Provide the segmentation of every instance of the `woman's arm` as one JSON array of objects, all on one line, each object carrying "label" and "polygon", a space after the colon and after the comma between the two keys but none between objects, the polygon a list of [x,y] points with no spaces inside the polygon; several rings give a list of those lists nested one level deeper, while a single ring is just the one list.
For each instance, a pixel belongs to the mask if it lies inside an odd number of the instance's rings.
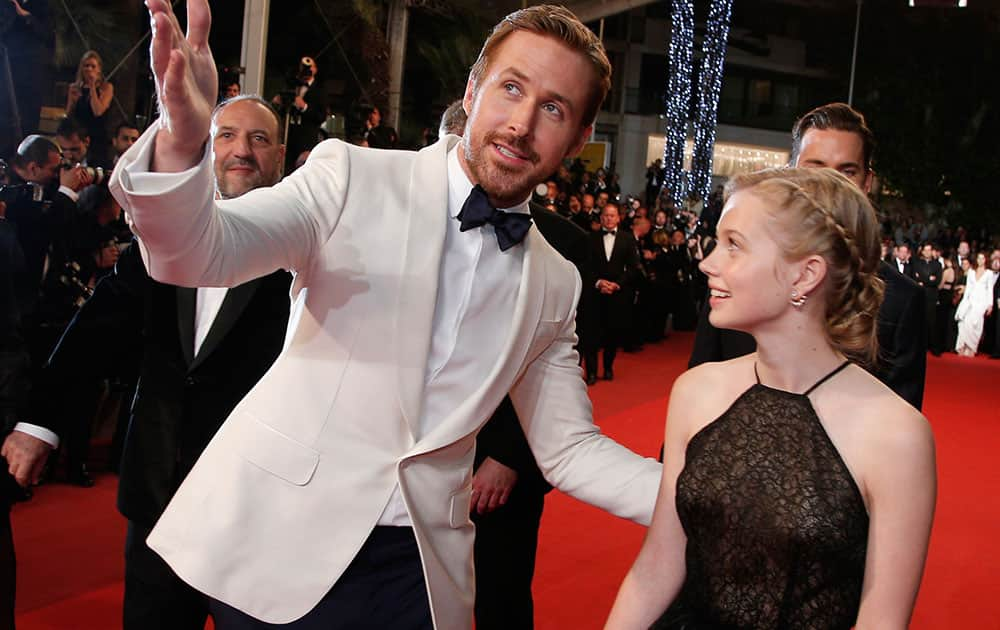
[{"label": "woman's arm", "polygon": [[686,537],[676,511],[675,500],[676,480],[684,465],[685,452],[690,433],[692,412],[697,408],[699,396],[697,391],[703,381],[689,371],[676,379],[671,393],[666,423],[663,474],[652,521],[636,560],[623,581],[604,629],[646,629],[658,618],[677,595],[685,577],[685,557]]},{"label": "woman's arm", "polygon": [[66,116],[72,116],[77,102],[81,94],[80,86],[75,83],[73,83],[68,87],[66,109]]},{"label": "woman's arm", "polygon": [[109,108],[114,95],[114,86],[109,82],[106,81],[101,84],[99,89],[90,89],[90,105],[95,117],[101,117]]},{"label": "woman's arm", "polygon": [[936,474],[934,441],[929,422],[913,409],[904,409],[900,412],[880,415],[876,436],[872,442],[870,463],[864,477],[870,500],[870,520],[865,573],[857,629],[905,630],[908,626],[918,592],[925,563],[936,501]]}]

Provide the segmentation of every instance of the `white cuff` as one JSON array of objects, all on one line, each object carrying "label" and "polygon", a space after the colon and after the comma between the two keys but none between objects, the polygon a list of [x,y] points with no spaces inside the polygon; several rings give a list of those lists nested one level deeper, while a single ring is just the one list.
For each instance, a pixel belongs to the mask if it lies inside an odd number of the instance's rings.
[{"label": "white cuff", "polygon": [[[152,124],[120,159],[112,179],[117,179],[115,187],[130,195],[138,197],[155,197],[175,190],[198,174],[204,162],[211,159],[211,143],[207,142],[201,160],[189,169],[178,172],[153,172],[149,170],[152,161],[155,145],[155,138],[160,128],[159,124]],[[115,196],[127,213],[130,209],[127,203],[116,195]],[[208,170],[211,178],[211,169]]]},{"label": "white cuff", "polygon": [[60,185],[57,192],[64,194],[74,202],[78,202],[79,194],[75,191],[68,187],[64,185]]},{"label": "white cuff", "polygon": [[53,432],[43,427],[25,422],[19,422],[15,425],[14,430],[22,432],[37,438],[49,444],[53,449],[57,449],[59,445],[59,437]]}]

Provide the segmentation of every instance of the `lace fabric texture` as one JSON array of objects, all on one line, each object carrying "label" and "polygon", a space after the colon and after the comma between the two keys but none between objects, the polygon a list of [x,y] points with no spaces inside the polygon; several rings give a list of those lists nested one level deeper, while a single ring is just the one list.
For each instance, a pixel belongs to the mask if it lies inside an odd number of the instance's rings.
[{"label": "lace fabric texture", "polygon": [[688,540],[686,551],[686,577],[679,596],[652,628],[657,629],[848,629],[854,625],[859,607],[864,570],[869,520],[859,489],[806,396],[756,385],[747,390],[724,414],[693,437],[687,446],[685,466],[677,480],[676,507]]}]

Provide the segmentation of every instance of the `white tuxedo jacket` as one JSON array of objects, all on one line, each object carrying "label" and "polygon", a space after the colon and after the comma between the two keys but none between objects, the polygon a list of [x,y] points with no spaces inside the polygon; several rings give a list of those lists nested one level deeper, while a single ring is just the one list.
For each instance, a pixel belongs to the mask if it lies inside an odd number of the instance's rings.
[{"label": "white tuxedo jacket", "polygon": [[336,582],[372,531],[397,483],[411,517],[424,568],[435,627],[444,630],[472,627],[474,527],[469,518],[475,435],[509,391],[541,470],[551,484],[582,500],[643,524],[650,521],[662,469],[603,436],[595,425],[573,345],[575,305],[582,285],[577,272],[534,229],[529,231],[511,333],[499,356],[483,356],[493,369],[471,397],[450,402],[451,414],[425,436],[417,435],[448,208],[447,151],[458,139],[452,135],[418,153],[361,149],[334,140],[319,144],[304,167],[272,188],[256,190],[234,200],[215,203],[209,150],[200,165],[182,174],[134,174],[148,167],[156,125],[120,160],[111,188],[131,217],[151,276],[163,282],[191,286],[232,286],[283,267],[294,272],[293,303],[285,347],[271,369],[236,408],[188,476],[149,537],[148,544],[186,581],[199,590],[269,623],[288,623],[309,612]]}]

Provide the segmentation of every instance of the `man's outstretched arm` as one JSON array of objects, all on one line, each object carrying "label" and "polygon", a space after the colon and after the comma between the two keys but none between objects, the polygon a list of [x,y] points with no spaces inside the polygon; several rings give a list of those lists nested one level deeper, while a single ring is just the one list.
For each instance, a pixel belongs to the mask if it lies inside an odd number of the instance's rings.
[{"label": "man's outstretched arm", "polygon": [[236,199],[216,203],[209,134],[217,89],[216,67],[207,43],[211,19],[206,0],[188,0],[189,25],[186,37],[166,0],[148,0],[154,30],[151,59],[162,116],[120,160],[110,183],[112,192],[129,215],[150,275],[159,281],[186,286],[233,286],[280,269],[303,270],[336,223],[343,202],[346,150],[332,146],[316,151],[315,159],[302,173],[275,187],[257,190]]},{"label": "man's outstretched arm", "polygon": [[510,395],[533,453],[546,480],[564,492],[616,515],[646,525],[651,522],[663,467],[653,459],[641,457],[603,434],[593,421],[592,408],[577,360],[575,326],[571,312],[557,337],[543,353],[529,365],[523,376],[512,389]]}]

